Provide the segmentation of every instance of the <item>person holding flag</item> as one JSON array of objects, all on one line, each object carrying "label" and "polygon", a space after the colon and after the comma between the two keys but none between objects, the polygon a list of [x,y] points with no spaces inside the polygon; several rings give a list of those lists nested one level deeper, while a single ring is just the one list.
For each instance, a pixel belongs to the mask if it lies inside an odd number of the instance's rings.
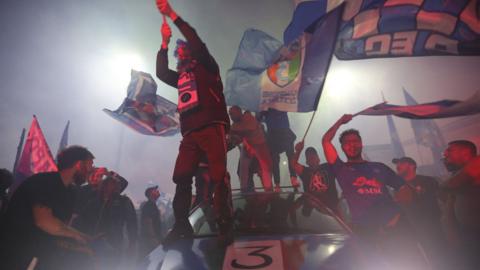
[{"label": "person holding flag", "polygon": [[[157,0],[156,3],[159,10],[163,15],[163,23],[161,28],[162,44],[157,56],[156,74],[158,78],[167,84],[178,89],[178,103],[177,108],[180,114],[180,123],[182,136],[173,176],[173,180],[176,185],[176,190],[173,202],[175,224],[164,240],[164,244],[168,245],[181,238],[188,238],[192,236],[193,230],[188,220],[188,216],[192,198],[192,180],[202,156],[206,154],[209,166],[209,173],[215,185],[214,192],[214,210],[219,229],[218,244],[222,246],[230,244],[233,240],[231,204],[229,202],[229,183],[225,180],[226,168],[226,134],[229,128],[229,122],[220,74],[218,65],[194,29],[181,18],[177,14],[166,0]],[[186,39],[186,41],[178,40],[174,55],[177,59],[177,71],[169,70],[168,65],[168,48],[171,36],[171,30],[166,21],[166,15],[172,20]]]}]

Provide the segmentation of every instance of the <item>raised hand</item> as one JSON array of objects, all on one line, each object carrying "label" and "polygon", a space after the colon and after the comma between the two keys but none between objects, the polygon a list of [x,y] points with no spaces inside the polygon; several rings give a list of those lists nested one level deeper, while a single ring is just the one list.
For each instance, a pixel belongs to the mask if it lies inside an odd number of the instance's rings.
[{"label": "raised hand", "polygon": [[170,5],[167,0],[156,0],[156,4],[161,14],[169,16],[172,11],[172,9]]},{"label": "raised hand", "polygon": [[304,146],[304,142],[303,140],[299,142],[295,145],[295,151],[297,152],[301,152],[303,150]]},{"label": "raised hand", "polygon": [[353,115],[349,114],[345,114],[339,119],[339,123],[344,124],[348,123],[349,122],[353,119]]},{"label": "raised hand", "polygon": [[163,17],[163,22],[161,28],[162,39],[168,43],[169,42],[172,35],[172,33],[171,29],[166,20],[165,14]]}]

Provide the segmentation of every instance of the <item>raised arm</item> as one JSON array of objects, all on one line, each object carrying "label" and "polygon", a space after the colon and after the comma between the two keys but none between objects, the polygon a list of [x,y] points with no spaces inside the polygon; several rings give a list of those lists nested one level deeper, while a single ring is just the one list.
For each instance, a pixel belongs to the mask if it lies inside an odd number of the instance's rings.
[{"label": "raised arm", "polygon": [[156,68],[156,74],[158,78],[167,84],[171,86],[176,88],[178,83],[178,77],[179,77],[178,73],[168,68],[168,47],[171,37],[171,30],[164,16],[163,19],[163,23],[161,29],[162,39],[162,43],[161,48],[157,55]]},{"label": "raised arm", "polygon": [[160,11],[163,15],[168,16],[175,24],[186,39],[193,56],[201,63],[211,72],[219,72],[218,65],[210,54],[206,46],[200,38],[193,27],[192,27],[186,22],[181,18],[180,18],[170,5],[167,0],[156,0],[157,6]]},{"label": "raised arm", "polygon": [[327,162],[330,164],[334,164],[337,158],[338,158],[338,154],[333,144],[332,143],[333,138],[335,137],[336,133],[341,125],[348,123],[353,117],[353,116],[349,114],[345,114],[325,133],[322,139],[322,144]]},{"label": "raised arm", "polygon": [[299,141],[295,146],[295,152],[293,157],[290,162],[291,162],[291,165],[294,169],[297,174],[300,175],[303,173],[304,167],[304,166],[298,163],[299,157],[304,147],[304,141]]}]

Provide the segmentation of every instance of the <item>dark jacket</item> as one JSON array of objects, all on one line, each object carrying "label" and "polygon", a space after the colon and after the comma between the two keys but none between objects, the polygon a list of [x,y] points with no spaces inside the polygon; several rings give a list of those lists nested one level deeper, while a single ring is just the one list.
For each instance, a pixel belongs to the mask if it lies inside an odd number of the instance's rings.
[{"label": "dark jacket", "polygon": [[[180,18],[177,18],[174,22],[185,37],[193,57],[198,63],[193,70],[196,80],[199,102],[199,106],[192,110],[181,114],[180,117],[181,131],[182,135],[194,130],[200,129],[208,125],[219,123],[225,125],[228,131],[229,125],[229,118],[227,113],[225,99],[223,93],[223,87],[217,63],[208,51],[205,45],[191,26]],[[171,86],[177,88],[178,83],[179,73],[175,71],[168,69],[168,57],[166,49],[161,49],[157,55],[157,67],[156,74],[159,79]]]}]

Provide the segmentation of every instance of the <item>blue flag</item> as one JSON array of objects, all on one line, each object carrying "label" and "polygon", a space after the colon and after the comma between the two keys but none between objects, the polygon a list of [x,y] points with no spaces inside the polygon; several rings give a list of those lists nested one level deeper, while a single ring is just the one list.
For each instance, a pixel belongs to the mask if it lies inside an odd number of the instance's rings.
[{"label": "blue flag", "polygon": [[361,0],[349,1],[327,0],[319,0],[300,3],[295,10],[293,18],[290,24],[284,32],[284,43],[289,44],[302,35],[314,23],[339,7],[342,3],[346,4],[342,17],[342,22],[335,52],[336,57],[343,60],[360,59],[380,57],[394,57],[440,55],[480,55],[480,6],[477,0],[457,0],[453,1],[435,0]]},{"label": "blue flag", "polygon": [[304,112],[312,111],[316,109],[325,78],[333,53],[341,15],[343,9],[337,9],[312,25],[308,32],[286,46],[282,46],[281,42],[258,30],[247,30],[242,39],[233,67],[227,74],[225,92],[228,105],[236,105],[251,111],[261,111],[273,108],[281,111]]},{"label": "blue flag", "polygon": [[[452,1],[430,0],[318,0],[301,2],[295,9],[292,20],[284,32],[283,45],[277,52],[278,57],[273,57],[274,53],[270,51],[260,52],[261,47],[254,47],[258,50],[253,51],[243,44],[251,42],[244,37],[232,69],[227,75],[226,90],[227,104],[240,106],[248,110],[256,111],[274,108],[283,111],[294,111],[303,112],[315,110],[323,87],[332,53],[341,60],[346,60],[391,57],[404,57],[437,55],[480,55],[480,6],[477,0],[458,0]],[[242,57],[259,58],[262,65],[247,65],[255,60],[246,61],[245,65],[237,65],[237,61],[242,61]],[[266,34],[257,35],[254,44],[268,43],[271,39],[262,39]]]},{"label": "blue flag", "polygon": [[106,109],[102,110],[112,117],[138,132],[145,135],[162,136],[170,136],[179,133],[179,115],[177,111],[177,105],[162,97],[156,95],[157,86],[151,75],[147,73],[132,70],[131,75],[132,78],[127,90],[127,96],[124,101],[117,110],[113,111]]}]

